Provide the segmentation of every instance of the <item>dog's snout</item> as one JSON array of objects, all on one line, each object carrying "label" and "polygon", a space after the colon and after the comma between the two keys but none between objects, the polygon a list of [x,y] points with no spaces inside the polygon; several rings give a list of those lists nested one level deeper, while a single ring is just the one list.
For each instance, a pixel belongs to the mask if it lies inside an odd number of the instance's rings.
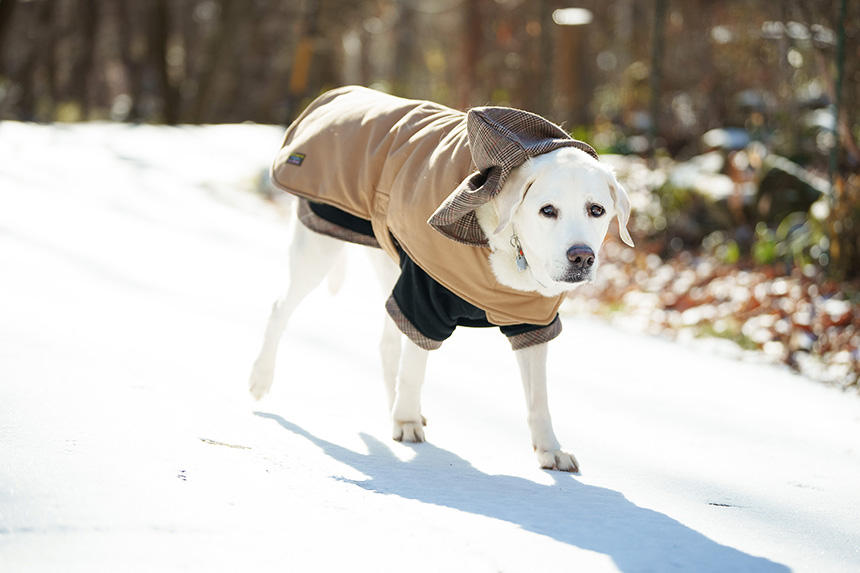
[{"label": "dog's snout", "polygon": [[568,259],[576,270],[588,270],[593,266],[595,259],[593,250],[589,247],[580,243],[579,245],[575,245],[568,249],[567,254]]}]

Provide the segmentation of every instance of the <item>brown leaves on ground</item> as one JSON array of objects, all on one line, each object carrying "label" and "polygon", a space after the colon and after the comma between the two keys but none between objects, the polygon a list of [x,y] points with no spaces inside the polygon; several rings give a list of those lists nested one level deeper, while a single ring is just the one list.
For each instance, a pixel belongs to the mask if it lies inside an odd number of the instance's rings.
[{"label": "brown leaves on ground", "polygon": [[825,280],[820,275],[806,276],[798,270],[787,274],[774,267],[756,268],[723,264],[713,258],[682,253],[666,262],[657,255],[640,249],[634,250],[613,241],[604,245],[597,281],[574,292],[571,305],[576,310],[623,317],[624,324],[645,332],[682,338],[709,336],[731,340],[744,350],[762,353],[771,360],[781,362],[810,377],[846,388],[860,389],[860,313],[855,303],[860,287],[857,283],[840,284]]}]

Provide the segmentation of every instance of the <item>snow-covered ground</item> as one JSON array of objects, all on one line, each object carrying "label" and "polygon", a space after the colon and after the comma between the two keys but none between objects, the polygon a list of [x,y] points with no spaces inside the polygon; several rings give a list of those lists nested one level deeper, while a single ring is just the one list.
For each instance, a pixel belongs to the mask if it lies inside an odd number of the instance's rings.
[{"label": "snow-covered ground", "polygon": [[322,288],[296,312],[284,341],[273,393],[261,403],[252,403],[245,384],[272,300],[284,283],[288,225],[278,210],[248,192],[276,150],[282,130],[251,125],[173,128],[117,125],[39,126],[0,122],[0,571],[506,571],[860,571],[860,400],[762,364],[743,363],[668,342],[615,330],[595,320],[572,318],[550,350],[551,406],[559,439],[582,463],[581,477],[539,470],[533,460],[514,358],[503,336],[491,330],[462,330],[431,356],[424,402],[429,443],[408,446],[390,441],[377,354],[383,301],[355,247],[346,284],[335,298]]}]

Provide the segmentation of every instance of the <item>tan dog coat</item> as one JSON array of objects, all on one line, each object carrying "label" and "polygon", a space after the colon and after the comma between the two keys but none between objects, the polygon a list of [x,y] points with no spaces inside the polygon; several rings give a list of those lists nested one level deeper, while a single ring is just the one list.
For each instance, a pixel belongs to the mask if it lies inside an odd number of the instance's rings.
[{"label": "tan dog coat", "polygon": [[[548,340],[560,333],[560,322],[555,318],[564,295],[548,298],[534,292],[519,291],[499,284],[491,269],[487,244],[474,216],[474,208],[495,196],[510,170],[532,156],[563,146],[576,146],[595,154],[587,145],[569,138],[561,129],[532,114],[506,108],[475,108],[467,114],[431,102],[403,99],[360,87],[344,87],[325,93],[310,104],[289,128],[271,171],[272,180],[279,188],[311,201],[325,203],[371,222],[376,241],[395,261],[399,260],[396,244],[427,274],[464,300],[485,311],[489,322],[500,326],[524,323],[549,327],[523,336],[519,348]],[[438,347],[424,339],[389,299],[388,310],[403,332],[423,347]],[[321,232],[348,239],[342,234],[317,228]]]}]

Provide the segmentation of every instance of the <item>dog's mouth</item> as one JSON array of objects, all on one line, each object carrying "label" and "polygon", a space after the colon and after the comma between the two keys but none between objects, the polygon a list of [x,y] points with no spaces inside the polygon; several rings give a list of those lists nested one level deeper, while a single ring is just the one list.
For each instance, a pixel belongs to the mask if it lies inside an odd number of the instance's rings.
[{"label": "dog's mouth", "polygon": [[559,282],[576,283],[588,281],[592,279],[592,274],[590,270],[583,270],[571,269],[566,272],[561,278]]},{"label": "dog's mouth", "polygon": [[597,266],[596,261],[593,264],[586,267],[574,264],[567,266],[562,275],[557,281],[561,282],[574,284],[593,280],[596,273]]}]

